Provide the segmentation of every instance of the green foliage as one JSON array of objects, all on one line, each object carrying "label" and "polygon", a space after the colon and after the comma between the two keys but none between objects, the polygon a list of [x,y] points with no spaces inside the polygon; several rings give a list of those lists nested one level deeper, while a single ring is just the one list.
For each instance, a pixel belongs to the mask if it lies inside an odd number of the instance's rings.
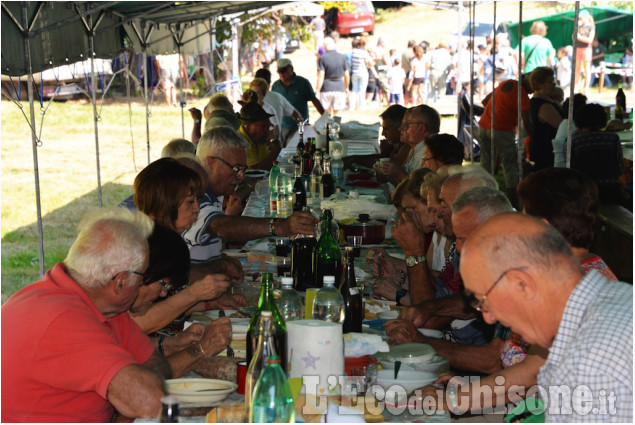
[{"label": "green foliage", "polygon": [[[594,0],[589,3],[584,3],[579,6],[582,11],[585,7],[594,6],[600,6],[609,7],[613,8],[633,12],[633,5],[632,1],[603,1],[605,0],[597,1]],[[555,13],[563,12],[571,10],[575,10],[575,3],[548,2],[552,5]]]},{"label": "green foliage", "polygon": [[318,1],[317,3],[323,6],[327,10],[334,8],[338,8],[342,12],[352,12],[355,8],[353,4],[349,1]]},{"label": "green foliage", "polygon": [[375,11],[375,23],[382,23],[385,19],[389,18],[393,10],[389,9],[384,9],[376,8]]}]

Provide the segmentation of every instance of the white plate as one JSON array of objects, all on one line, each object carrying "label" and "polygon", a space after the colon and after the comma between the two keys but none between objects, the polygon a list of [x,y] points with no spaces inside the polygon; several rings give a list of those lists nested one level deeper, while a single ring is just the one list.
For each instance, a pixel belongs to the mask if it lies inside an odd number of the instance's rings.
[{"label": "white plate", "polygon": [[[204,312],[205,315],[215,320],[219,318],[219,310],[209,310]],[[226,317],[228,317],[237,312],[237,310],[224,310],[225,312]],[[230,321],[232,320],[230,317]]]},{"label": "white plate", "polygon": [[230,257],[247,257],[248,252],[244,252],[240,249],[227,249],[223,250],[223,253]]},{"label": "white plate", "polygon": [[[400,369],[396,379],[394,377],[394,370],[384,369],[378,371],[377,380],[377,384],[385,389],[389,389],[394,385],[402,387],[406,393],[410,393],[416,389],[433,383],[438,379],[438,375],[436,373],[427,371],[420,371]],[[394,399],[394,397],[388,397],[385,399],[389,400]]]},{"label": "white plate", "polygon": [[[237,384],[229,381],[213,379],[197,378],[181,378],[179,379],[170,379],[166,380],[166,387],[169,394],[175,396],[183,403],[211,403],[224,400],[228,395],[237,389]],[[200,391],[208,389],[211,391]]]},{"label": "white plate", "polygon": [[383,311],[376,314],[379,319],[397,319],[399,314],[399,311],[395,310],[386,310],[388,311]]}]

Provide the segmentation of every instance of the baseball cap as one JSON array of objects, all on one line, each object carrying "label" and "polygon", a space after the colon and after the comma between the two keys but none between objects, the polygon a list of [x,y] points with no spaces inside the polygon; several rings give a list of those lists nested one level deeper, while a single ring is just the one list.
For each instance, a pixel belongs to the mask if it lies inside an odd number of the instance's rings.
[{"label": "baseball cap", "polygon": [[288,66],[292,66],[292,63],[290,59],[286,58],[282,58],[277,61],[277,69],[279,70],[284,68]]}]

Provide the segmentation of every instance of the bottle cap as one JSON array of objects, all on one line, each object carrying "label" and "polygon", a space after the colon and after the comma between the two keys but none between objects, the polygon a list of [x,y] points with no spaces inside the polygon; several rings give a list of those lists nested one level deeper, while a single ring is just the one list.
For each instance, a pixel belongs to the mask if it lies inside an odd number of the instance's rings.
[{"label": "bottle cap", "polygon": [[293,278],[289,277],[283,277],[281,281],[282,286],[292,286],[293,284]]},{"label": "bottle cap", "polygon": [[327,275],[323,277],[323,281],[324,285],[330,284],[334,284],[335,282],[335,277],[333,276]]},{"label": "bottle cap", "polygon": [[272,315],[272,312],[267,310],[265,310],[261,312],[261,318],[267,318],[271,319]]},{"label": "bottle cap", "polygon": [[165,396],[161,397],[161,403],[165,405],[174,405],[179,403],[179,401],[177,397],[170,395]]}]

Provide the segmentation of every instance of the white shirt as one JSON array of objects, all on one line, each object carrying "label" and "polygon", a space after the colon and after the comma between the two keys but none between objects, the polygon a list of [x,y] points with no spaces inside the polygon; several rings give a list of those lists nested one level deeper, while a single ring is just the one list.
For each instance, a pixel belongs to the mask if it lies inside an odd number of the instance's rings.
[{"label": "white shirt", "polygon": [[270,112],[267,108],[263,108],[269,113],[274,113],[275,117],[277,121],[276,125],[282,122],[282,117],[287,116],[291,117],[295,109],[291,103],[282,95],[276,92],[268,91],[264,99],[264,104],[270,108],[274,112]]}]

